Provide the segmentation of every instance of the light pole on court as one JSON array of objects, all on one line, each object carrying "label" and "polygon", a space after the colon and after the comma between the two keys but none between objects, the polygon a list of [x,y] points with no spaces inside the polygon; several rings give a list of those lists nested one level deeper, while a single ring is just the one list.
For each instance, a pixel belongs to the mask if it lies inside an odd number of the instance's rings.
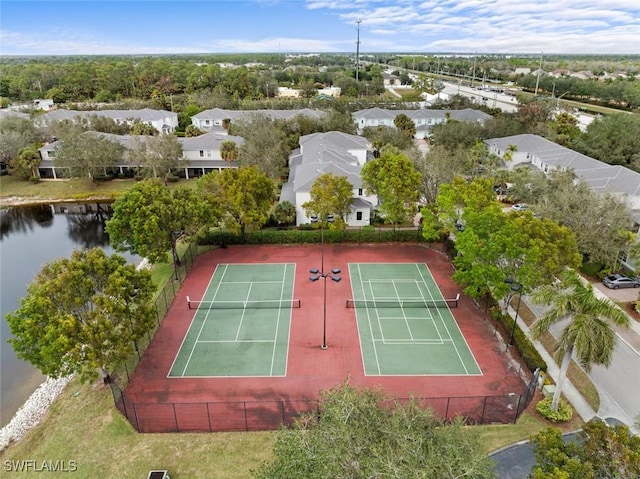
[{"label": "light pole on court", "polygon": [[[321,269],[313,268],[309,271],[312,275],[309,279],[313,282],[323,279],[323,335],[321,349],[326,350],[327,348],[326,334],[327,314],[327,304],[326,281],[329,277],[332,281],[337,282],[341,281],[341,277],[337,275],[341,272],[337,267],[328,272],[325,272],[324,267],[324,245],[323,226],[324,218],[320,218],[321,223],[320,227],[321,233]],[[327,214],[326,218],[328,222],[332,222]]]},{"label": "light pole on court", "polygon": [[516,307],[516,311],[515,318],[513,324],[506,347],[505,351],[507,351],[510,345],[512,344],[515,333],[519,311],[522,293],[522,284],[518,282],[511,278],[508,278],[504,280],[504,282],[511,285],[510,289],[514,293],[518,293],[518,301]]}]

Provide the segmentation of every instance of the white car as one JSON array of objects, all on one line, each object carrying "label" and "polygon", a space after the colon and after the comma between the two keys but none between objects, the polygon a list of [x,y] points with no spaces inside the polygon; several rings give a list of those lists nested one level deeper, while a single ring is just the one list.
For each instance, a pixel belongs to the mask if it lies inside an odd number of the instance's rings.
[{"label": "white car", "polygon": [[524,203],[517,203],[512,206],[512,210],[517,211],[525,211],[529,209],[528,205]]}]

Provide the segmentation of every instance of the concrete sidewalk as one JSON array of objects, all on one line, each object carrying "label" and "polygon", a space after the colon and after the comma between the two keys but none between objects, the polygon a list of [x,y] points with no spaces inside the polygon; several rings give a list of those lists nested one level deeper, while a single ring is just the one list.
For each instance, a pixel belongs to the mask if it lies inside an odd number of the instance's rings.
[{"label": "concrete sidewalk", "polygon": [[[640,394],[640,376],[629,375],[628,371],[637,371],[640,366],[640,323],[631,318],[629,328],[623,328],[615,327],[619,342],[614,353],[614,361],[609,369],[599,366],[594,366],[588,374],[597,390],[600,397],[600,406],[598,412],[592,409],[568,378],[564,381],[563,394],[584,421],[588,421],[594,417],[607,418],[616,418],[634,430],[634,423],[638,410],[633,407]],[[551,354],[537,341],[534,345],[546,363],[548,368],[547,372],[556,384],[559,376],[559,366],[555,362]],[[546,311],[545,307],[532,304],[525,295],[521,300],[538,318]],[[551,328],[551,333],[557,338],[566,323],[560,323]],[[518,317],[518,326],[530,337],[528,326]],[[598,297],[610,297],[606,293],[594,286],[594,294]],[[515,311],[509,306],[509,314],[515,318]],[[612,382],[621,385],[617,389]]]}]

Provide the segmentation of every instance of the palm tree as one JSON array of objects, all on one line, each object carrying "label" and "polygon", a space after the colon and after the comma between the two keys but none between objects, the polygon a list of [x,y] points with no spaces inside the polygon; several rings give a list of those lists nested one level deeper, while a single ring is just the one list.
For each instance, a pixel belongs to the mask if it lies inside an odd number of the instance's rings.
[{"label": "palm tree", "polygon": [[531,328],[533,339],[539,339],[553,324],[566,319],[570,321],[562,331],[556,346],[556,361],[561,363],[557,387],[552,402],[552,410],[557,411],[560,396],[572,355],[576,354],[578,362],[588,373],[594,364],[610,366],[616,342],[616,335],[611,323],[628,328],[630,319],[614,302],[607,298],[595,298],[593,291],[593,286],[585,281],[573,270],[569,270],[563,275],[560,287],[552,284],[540,288],[532,293],[531,298],[534,303],[550,305],[551,309],[536,321]]}]

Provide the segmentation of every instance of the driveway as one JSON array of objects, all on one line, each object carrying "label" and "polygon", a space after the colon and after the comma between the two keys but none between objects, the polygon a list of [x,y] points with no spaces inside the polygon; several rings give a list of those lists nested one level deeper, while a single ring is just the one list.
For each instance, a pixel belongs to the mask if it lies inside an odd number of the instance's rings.
[{"label": "driveway", "polygon": [[611,299],[616,302],[629,302],[639,300],[640,288],[624,288],[615,290],[608,288],[601,282],[592,283],[594,288],[598,290]]}]

